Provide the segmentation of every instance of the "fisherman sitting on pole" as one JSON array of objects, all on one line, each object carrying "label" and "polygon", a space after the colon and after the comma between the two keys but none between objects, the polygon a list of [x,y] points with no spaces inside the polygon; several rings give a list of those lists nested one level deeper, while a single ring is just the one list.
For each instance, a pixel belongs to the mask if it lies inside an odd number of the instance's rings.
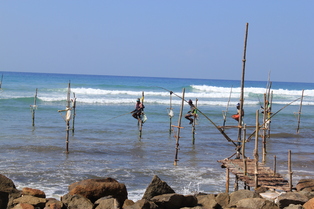
[{"label": "fisherman sitting on pole", "polygon": [[193,123],[193,119],[192,117],[196,115],[196,109],[191,99],[188,101],[188,103],[190,106],[190,111],[188,111],[188,112],[185,116],[186,119],[191,121],[190,122],[189,124],[192,124]]},{"label": "fisherman sitting on pole", "polygon": [[134,110],[130,113],[134,113],[132,115],[135,119],[139,120],[143,111],[143,110],[145,107],[141,102],[139,97],[137,100],[137,102],[135,106],[135,110]]}]

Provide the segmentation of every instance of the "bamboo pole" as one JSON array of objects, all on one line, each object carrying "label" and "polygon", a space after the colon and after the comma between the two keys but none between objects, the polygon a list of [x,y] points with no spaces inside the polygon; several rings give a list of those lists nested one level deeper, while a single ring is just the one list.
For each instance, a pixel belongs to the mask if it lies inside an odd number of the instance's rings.
[{"label": "bamboo pole", "polygon": [[230,172],[229,168],[226,168],[226,193],[229,193],[229,188],[230,176]]},{"label": "bamboo pole", "polygon": [[36,88],[34,99],[34,105],[31,105],[32,115],[32,125],[34,128],[35,124],[35,111],[37,107],[36,103],[37,99],[37,90],[39,89]]},{"label": "bamboo pole", "polygon": [[70,125],[70,121],[71,117],[70,119],[71,114],[70,105],[71,104],[70,97],[70,91],[71,93],[70,87],[70,83],[69,81],[68,86],[67,98],[67,102],[66,111],[67,109],[66,116],[66,152],[68,155],[69,151],[69,135]]},{"label": "bamboo pole", "polygon": [[169,127],[169,136],[171,136],[172,128],[172,122],[173,112],[172,108],[173,110],[172,105],[172,93],[174,92],[170,91],[170,102],[169,113],[168,113],[170,122]]},{"label": "bamboo pole", "polygon": [[223,112],[223,120],[224,118],[223,124],[222,131],[224,131],[224,125],[225,127],[227,116],[226,118],[229,106],[232,93],[232,90],[233,86],[231,86],[231,88],[228,101],[227,104],[226,110],[224,111]]},{"label": "bamboo pole", "polygon": [[274,155],[274,159],[273,172],[274,170],[273,175],[276,175],[276,166],[277,168],[276,163],[277,165],[276,160],[276,155]]},{"label": "bamboo pole", "polygon": [[292,176],[293,172],[292,172],[291,157],[291,150],[289,150],[288,153],[288,167],[289,181],[289,190],[291,193],[292,189]]},{"label": "bamboo pole", "polygon": [[258,135],[259,129],[259,112],[257,109],[256,114],[256,124],[255,141],[254,157],[255,161],[255,188],[259,187],[258,186],[258,162],[259,158],[258,153],[258,137],[259,133]]},{"label": "bamboo pole", "polygon": [[267,124],[266,120],[268,120],[267,118],[267,114],[268,104],[266,104],[267,96],[268,95],[264,94],[264,103],[263,120],[263,131],[262,146],[263,144],[262,149],[262,163],[265,163],[266,159],[265,160],[266,156],[266,134],[267,130],[266,129],[267,127],[266,122]]},{"label": "bamboo pole", "polygon": [[176,139],[176,143],[174,164],[176,167],[178,159],[179,143],[180,133],[181,125],[181,121],[182,115],[184,104],[185,88],[183,88],[182,93],[182,101],[180,111],[178,122],[177,132]]},{"label": "bamboo pole", "polygon": [[245,147],[246,131],[246,123],[244,126],[243,132],[244,130],[244,134],[242,142],[242,157],[244,166],[243,175],[246,176],[247,174],[247,163],[245,155]]},{"label": "bamboo pole", "polygon": [[[139,119],[138,117],[138,123],[139,135],[139,139],[143,138],[142,137],[142,131],[143,123],[142,119],[143,115],[142,114]],[[144,91],[142,91],[142,101],[141,102],[144,107]],[[143,112],[141,113],[143,114]]]},{"label": "bamboo pole", "polygon": [[[195,112],[195,115],[193,117],[192,132],[192,143],[194,146],[195,142],[195,133],[196,129],[195,128],[197,115],[196,114],[198,113]],[[196,97],[195,107],[197,108],[197,104],[198,100]]]},{"label": "bamboo pole", "polygon": [[75,123],[76,109],[76,99],[75,94],[73,91],[73,96],[72,107],[73,111],[72,122],[72,135],[74,135],[75,127]]},{"label": "bamboo pole", "polygon": [[299,134],[300,124],[301,113],[303,100],[304,94],[304,90],[302,90],[302,94],[301,98],[299,111],[298,114],[298,123],[297,130],[297,134]]}]

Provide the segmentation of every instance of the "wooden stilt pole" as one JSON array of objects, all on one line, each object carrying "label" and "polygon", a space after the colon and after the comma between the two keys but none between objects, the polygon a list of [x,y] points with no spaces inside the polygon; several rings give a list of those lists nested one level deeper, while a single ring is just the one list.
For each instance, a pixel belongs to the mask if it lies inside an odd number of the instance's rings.
[{"label": "wooden stilt pole", "polygon": [[172,128],[172,119],[173,115],[172,100],[172,95],[173,93],[174,92],[170,91],[170,105],[168,114],[169,116],[170,121],[168,122],[170,122],[169,127],[169,136],[171,136]]},{"label": "wooden stilt pole", "polygon": [[258,144],[259,122],[259,112],[257,109],[256,114],[256,124],[255,141],[254,157],[255,161],[255,188],[259,187],[258,186],[258,163],[259,159],[258,152]]},{"label": "wooden stilt pole", "polygon": [[246,131],[246,123],[244,126],[243,132],[244,130],[244,134],[242,142],[242,157],[244,166],[243,175],[245,175],[246,177],[247,173],[247,163],[245,155],[245,147]]},{"label": "wooden stilt pole", "polygon": [[[195,128],[197,115],[194,115],[193,117],[192,132],[192,143],[194,146],[195,142],[195,131],[196,129]],[[195,107],[197,108],[197,104],[198,100],[196,97]]]},{"label": "wooden stilt pole", "polygon": [[72,135],[74,135],[75,127],[75,123],[76,109],[76,100],[75,93],[73,93],[72,109],[73,110],[72,125]]},{"label": "wooden stilt pole", "polygon": [[293,172],[292,172],[291,157],[291,150],[289,150],[288,153],[288,166],[289,180],[289,190],[291,193],[292,189],[292,176]]},{"label": "wooden stilt pole", "polygon": [[230,176],[230,172],[229,168],[226,168],[226,193],[229,193],[229,188]]},{"label": "wooden stilt pole", "polygon": [[34,128],[35,124],[35,111],[37,107],[36,103],[37,99],[37,87],[36,90],[34,98],[34,105],[31,105],[32,115],[32,125]]},{"label": "wooden stilt pole", "polygon": [[300,108],[298,114],[298,123],[297,130],[297,134],[299,134],[300,125],[300,121],[302,106],[304,94],[304,90],[302,90],[302,94],[300,104]]},{"label": "wooden stilt pole", "polygon": [[176,143],[174,164],[176,167],[178,159],[179,143],[180,136],[181,122],[182,115],[184,104],[185,88],[183,88],[182,93],[182,101],[180,111],[178,122],[177,132],[176,139]]},{"label": "wooden stilt pole", "polygon": [[[142,115],[141,115],[139,119],[138,117],[138,123],[139,137],[139,141],[142,137],[142,132],[143,122],[143,118],[142,118],[144,113],[142,111]],[[142,91],[142,95],[141,102],[144,107],[144,91]]]},{"label": "wooden stilt pole", "polygon": [[276,155],[274,155],[274,160],[273,171],[274,171],[273,175],[276,175]]},{"label": "wooden stilt pole", "polygon": [[268,120],[267,115],[268,104],[265,103],[267,103],[266,100],[267,96],[268,95],[264,94],[264,103],[263,120],[263,131],[262,146],[263,144],[262,151],[262,163],[265,163],[266,159],[266,135],[267,131],[266,128],[267,130],[266,120]]},{"label": "wooden stilt pole", "polygon": [[[242,70],[241,87],[240,104],[240,109],[239,113],[240,115],[238,125],[239,125],[238,136],[238,146],[240,150],[241,144],[241,137],[242,131],[243,113],[244,95],[244,86],[245,74],[246,56],[247,41],[248,33],[248,23],[246,23],[246,29],[244,41],[244,50],[242,62]],[[238,155],[237,158],[240,158],[239,153],[238,151]]]},{"label": "wooden stilt pole", "polygon": [[239,186],[238,188],[238,182],[239,180],[238,175],[235,175],[235,180],[234,191],[238,191]]},{"label": "wooden stilt pole", "polygon": [[70,123],[71,115],[70,104],[71,106],[70,95],[71,91],[70,87],[70,83],[69,81],[68,86],[67,98],[66,115],[66,152],[68,155],[69,151],[69,137]]}]

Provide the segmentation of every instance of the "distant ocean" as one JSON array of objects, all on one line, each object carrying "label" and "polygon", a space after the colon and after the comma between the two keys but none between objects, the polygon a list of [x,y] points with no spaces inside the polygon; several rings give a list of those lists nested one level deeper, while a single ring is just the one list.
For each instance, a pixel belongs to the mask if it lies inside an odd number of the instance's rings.
[{"label": "distant ocean", "polygon": [[[3,76],[2,89],[0,93],[0,161],[1,173],[14,181],[18,188],[29,187],[43,190],[48,197],[58,198],[67,193],[69,184],[88,178],[111,177],[126,184],[130,199],[139,200],[155,174],[164,180],[178,193],[187,194],[197,192],[216,193],[225,191],[225,172],[217,161],[228,157],[235,152],[234,145],[227,141],[211,123],[204,116],[200,115],[196,127],[195,145],[192,144],[191,126],[186,119],[182,117],[180,140],[178,166],[173,165],[175,154],[175,142],[174,133],[169,137],[169,119],[170,95],[169,90],[182,97],[182,88],[186,88],[185,99],[198,100],[198,108],[217,125],[223,125],[223,113],[226,109],[230,96],[226,125],[238,125],[231,115],[236,113],[236,105],[239,101],[241,80],[186,79],[170,78],[113,76],[4,72],[0,72]],[[271,120],[271,137],[267,145],[267,165],[272,167],[273,155],[277,155],[277,171],[286,177],[288,173],[287,161],[289,149],[292,153],[293,186],[302,178],[314,178],[314,151],[313,147],[314,129],[314,83],[272,82],[273,100],[272,112],[280,111]],[[244,109],[245,113],[244,122],[249,126],[255,125],[255,112],[260,108],[263,95],[266,91],[267,81],[245,81]],[[66,124],[58,111],[65,109],[68,82],[77,99],[74,136],[70,133],[69,154],[65,153]],[[137,121],[128,113],[134,109],[136,99],[142,96],[142,90],[145,96],[145,113],[148,119],[143,126],[143,139],[138,139]],[[181,99],[172,94],[172,106],[174,114],[172,124],[177,126],[180,109]],[[283,109],[283,107],[301,96],[303,89],[304,94],[299,135],[296,133],[297,125],[297,113],[300,107],[300,99]],[[38,91],[37,108],[35,114],[35,125],[33,128],[30,105],[33,105],[36,87]],[[248,157],[253,158],[254,141],[246,145]],[[226,129],[226,133],[233,139],[237,139],[237,129]],[[190,109],[185,103],[183,115]],[[247,134],[253,133],[254,129],[248,127]]]}]

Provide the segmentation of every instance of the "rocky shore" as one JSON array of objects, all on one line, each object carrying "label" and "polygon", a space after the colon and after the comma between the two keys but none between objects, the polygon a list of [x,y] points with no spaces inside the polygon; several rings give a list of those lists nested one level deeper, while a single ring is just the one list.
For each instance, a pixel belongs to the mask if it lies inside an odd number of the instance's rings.
[{"label": "rocky shore", "polygon": [[12,180],[1,174],[0,175],[0,209],[229,209],[233,208],[244,209],[314,209],[314,180],[308,179],[300,180],[296,187],[296,191],[279,193],[279,192],[267,190],[266,188],[258,188],[254,191],[246,190],[241,190],[230,193],[209,194],[201,193],[190,195],[177,194],[167,183],[161,180],[158,176],[154,176],[147,188],[141,200],[135,201],[129,200],[127,190],[125,185],[111,178],[93,179],[82,180],[69,185],[69,192],[61,197],[60,200],[52,198],[47,198],[44,192],[35,188],[24,188],[21,190],[17,190]]}]

